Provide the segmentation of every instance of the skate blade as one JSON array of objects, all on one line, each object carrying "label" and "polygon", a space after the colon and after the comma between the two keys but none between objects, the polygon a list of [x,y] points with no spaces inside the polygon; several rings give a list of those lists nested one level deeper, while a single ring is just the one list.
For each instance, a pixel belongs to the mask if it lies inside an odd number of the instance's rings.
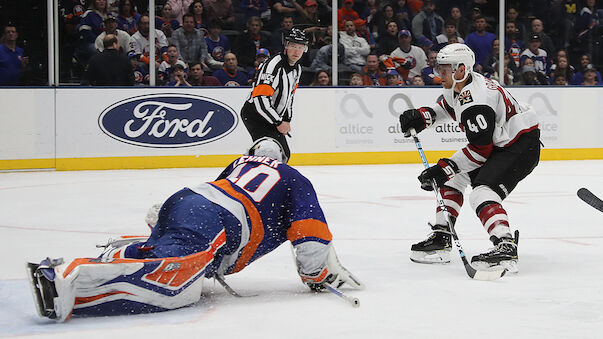
[{"label": "skate blade", "polygon": [[471,264],[474,268],[478,270],[491,271],[495,271],[503,269],[506,269],[508,273],[512,273],[515,274],[519,273],[519,269],[517,261],[511,260],[503,261],[499,263],[489,263],[480,261],[472,262]]},{"label": "skate blade", "polygon": [[411,251],[410,260],[416,263],[429,264],[445,264],[450,263],[450,251],[444,250],[438,250],[440,251],[425,252],[415,251]]}]

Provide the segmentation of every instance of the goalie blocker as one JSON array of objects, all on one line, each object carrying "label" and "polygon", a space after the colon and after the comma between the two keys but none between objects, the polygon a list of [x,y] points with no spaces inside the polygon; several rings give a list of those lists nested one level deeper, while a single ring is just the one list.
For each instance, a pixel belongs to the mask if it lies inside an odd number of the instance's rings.
[{"label": "goalie blocker", "polygon": [[69,262],[47,259],[38,264],[27,264],[28,275],[39,315],[59,321],[65,321],[73,315],[108,315],[145,313],[169,310],[193,304],[200,300],[204,278],[222,277],[239,271],[288,240],[294,246],[296,263],[301,280],[313,290],[322,290],[325,284],[337,287],[347,285],[358,290],[365,286],[339,263],[333,247],[331,234],[311,183],[296,170],[282,162],[286,158],[281,146],[273,139],[259,140],[252,148],[251,153],[236,160],[227,167],[215,181],[180,190],[165,201],[157,213],[157,206],[152,207],[145,221],[153,229],[149,237],[124,237],[109,242],[100,256],[95,258],[79,258]]}]

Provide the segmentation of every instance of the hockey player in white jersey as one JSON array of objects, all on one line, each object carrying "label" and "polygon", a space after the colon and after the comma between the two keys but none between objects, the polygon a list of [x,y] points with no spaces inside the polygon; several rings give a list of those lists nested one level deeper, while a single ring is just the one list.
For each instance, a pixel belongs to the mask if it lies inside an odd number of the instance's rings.
[{"label": "hockey player in white jersey", "polygon": [[[423,171],[418,177],[423,189],[432,190],[431,183],[434,178],[454,224],[464,200],[463,192],[469,184],[472,188],[469,201],[494,245],[493,249],[470,259],[477,268],[502,266],[513,272],[517,272],[518,251],[517,253],[518,231],[513,238],[506,211],[502,205],[503,201],[522,179],[532,172],[539,162],[540,150],[540,132],[535,111],[527,105],[520,104],[499,83],[472,71],[475,60],[474,52],[464,44],[449,44],[437,54],[437,69],[442,80],[443,98],[433,107],[424,107],[406,110],[400,117],[401,128],[407,137],[413,128],[418,132],[443,121],[451,119],[458,122],[468,139],[468,144],[449,158],[440,159],[437,164]],[[420,263],[446,263],[450,261],[451,235],[449,226],[442,212],[438,206],[435,225],[431,225],[433,233],[424,241],[411,245],[411,260]]]}]

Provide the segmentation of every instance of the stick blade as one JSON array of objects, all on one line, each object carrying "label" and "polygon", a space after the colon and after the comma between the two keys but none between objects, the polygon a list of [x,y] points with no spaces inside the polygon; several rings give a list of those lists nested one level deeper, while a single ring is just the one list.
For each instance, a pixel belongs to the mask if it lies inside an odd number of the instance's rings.
[{"label": "stick blade", "polygon": [[499,279],[506,274],[507,270],[503,268],[494,270],[477,270],[467,263],[465,266],[467,272],[472,279],[483,281],[493,281]]},{"label": "stick blade", "polygon": [[594,208],[602,212],[603,212],[603,201],[600,199],[589,190],[585,188],[580,188],[577,192],[577,196],[582,200]]}]

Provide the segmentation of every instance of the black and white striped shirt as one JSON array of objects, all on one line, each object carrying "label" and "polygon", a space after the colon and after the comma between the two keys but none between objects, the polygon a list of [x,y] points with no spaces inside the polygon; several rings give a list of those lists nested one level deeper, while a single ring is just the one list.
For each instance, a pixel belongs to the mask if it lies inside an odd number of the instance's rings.
[{"label": "black and white striped shirt", "polygon": [[291,121],[292,113],[293,97],[298,85],[301,74],[301,66],[297,64],[291,67],[287,61],[287,57],[281,54],[277,54],[260,65],[257,75],[253,83],[253,89],[246,102],[253,104],[259,114],[271,124],[277,125],[284,121]]}]

